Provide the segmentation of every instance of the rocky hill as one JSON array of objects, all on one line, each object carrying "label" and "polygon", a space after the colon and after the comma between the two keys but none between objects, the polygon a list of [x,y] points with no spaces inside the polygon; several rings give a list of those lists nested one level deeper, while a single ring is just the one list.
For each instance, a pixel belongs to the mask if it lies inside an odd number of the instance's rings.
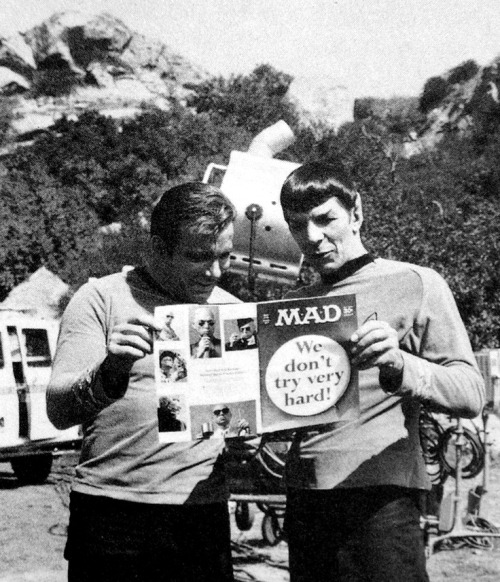
[{"label": "rocky hill", "polygon": [[[209,78],[209,73],[191,63],[163,43],[149,39],[129,29],[122,21],[107,13],[88,15],[75,11],[64,11],[56,14],[32,29],[7,38],[0,36],[0,95],[14,97],[16,101],[11,129],[17,141],[29,140],[31,136],[50,127],[61,115],[76,116],[87,108],[98,109],[102,114],[118,118],[130,117],[137,114],[144,103],[168,109],[171,99],[183,101],[189,93],[189,86]],[[346,87],[331,79],[323,79],[320,87],[306,79],[298,79],[291,83],[289,96],[296,105],[305,123],[315,124],[320,121],[335,127],[352,120],[354,102]]]},{"label": "rocky hill", "polygon": [[[17,141],[27,141],[35,134],[52,126],[61,115],[77,116],[86,109],[98,109],[102,114],[117,118],[131,117],[139,113],[144,103],[167,109],[173,99],[183,102],[189,94],[189,87],[208,78],[210,74],[179,55],[166,44],[150,39],[129,29],[122,21],[107,13],[89,15],[75,11],[58,12],[34,28],[7,38],[0,36],[0,95],[13,97],[15,101],[10,131]],[[429,79],[422,94],[428,93],[430,106],[426,108],[425,123],[409,133],[403,155],[410,156],[434,147],[448,130],[466,133],[474,126],[488,124],[492,118],[500,118],[500,56],[486,67],[460,65],[438,77]],[[319,82],[298,78],[292,82],[288,95],[296,105],[304,122],[314,127],[328,125],[336,127],[353,120],[354,100],[347,87],[331,79],[323,79]]]},{"label": "rocky hill", "polygon": [[479,67],[471,61],[462,64],[438,77],[434,77],[428,80],[420,100],[424,99],[424,105],[429,104],[426,110],[426,122],[405,146],[405,155],[411,156],[434,147],[448,131],[456,132],[462,135],[466,135],[470,133],[473,127],[488,131],[488,126],[492,123],[498,124],[500,117],[500,55],[485,67]]},{"label": "rocky hill", "polygon": [[[107,13],[90,16],[72,10],[56,14],[32,29],[7,38],[0,37],[0,94],[18,96],[12,128],[15,135],[26,135],[50,127],[61,114],[77,114],[91,106],[110,116],[123,117],[135,115],[144,102],[166,109],[171,98],[182,100],[188,92],[187,85],[200,82],[207,77],[207,73],[177,54],[165,44],[149,39],[129,29],[122,21]],[[69,84],[71,92],[65,91]]]}]

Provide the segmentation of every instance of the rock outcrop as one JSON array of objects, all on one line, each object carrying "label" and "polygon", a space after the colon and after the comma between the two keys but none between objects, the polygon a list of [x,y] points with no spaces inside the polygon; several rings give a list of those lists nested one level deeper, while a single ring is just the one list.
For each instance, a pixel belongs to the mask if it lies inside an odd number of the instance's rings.
[{"label": "rock outcrop", "polygon": [[[143,103],[152,103],[159,107],[168,108],[171,97],[181,101],[189,94],[188,84],[198,83],[207,77],[207,73],[177,54],[165,44],[151,40],[131,30],[120,20],[109,14],[88,15],[74,10],[55,14],[34,28],[7,38],[0,37],[0,95],[25,94],[14,114],[13,132],[18,135],[45,129],[63,114],[76,114],[90,107],[97,107],[117,117],[135,115]],[[61,78],[70,85],[67,94],[55,97],[45,96],[38,89],[43,78],[51,80]]]},{"label": "rock outcrop", "polygon": [[405,155],[409,157],[435,147],[448,131],[456,132],[462,135],[467,135],[473,127],[478,128],[486,126],[494,118],[500,119],[500,101],[499,97],[500,85],[500,55],[487,66],[478,68],[477,72],[470,78],[456,83],[451,83],[453,69],[441,76],[449,84],[445,95],[441,100],[427,115],[427,121],[413,140],[405,144]]},{"label": "rock outcrop", "polygon": [[321,80],[302,77],[296,77],[292,82],[288,94],[299,110],[302,120],[313,128],[320,126],[326,126],[336,130],[345,123],[353,121],[354,98],[345,84],[325,79]]}]

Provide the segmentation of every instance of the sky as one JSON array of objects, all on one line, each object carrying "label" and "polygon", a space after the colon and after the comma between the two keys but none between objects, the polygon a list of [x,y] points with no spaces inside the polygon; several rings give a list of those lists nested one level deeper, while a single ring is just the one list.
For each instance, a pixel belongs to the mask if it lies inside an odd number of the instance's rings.
[{"label": "sky", "polygon": [[121,19],[128,27],[149,37],[164,42],[187,59],[215,75],[248,74],[259,64],[268,63],[280,70],[313,83],[332,85],[343,84],[354,97],[373,96],[420,95],[426,79],[440,74],[469,59],[474,59],[480,65],[487,64],[500,53],[500,0],[0,0],[0,33],[4,34],[28,29],[59,10],[78,10],[92,13],[106,11]]}]

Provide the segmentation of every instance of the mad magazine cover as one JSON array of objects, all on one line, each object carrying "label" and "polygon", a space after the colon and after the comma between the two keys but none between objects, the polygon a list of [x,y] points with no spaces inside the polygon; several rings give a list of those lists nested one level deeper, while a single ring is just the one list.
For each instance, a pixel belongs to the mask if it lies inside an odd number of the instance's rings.
[{"label": "mad magazine cover", "polygon": [[158,397],[158,422],[160,443],[206,438],[226,438],[259,434],[352,419],[358,416],[357,374],[351,370],[346,348],[349,338],[357,327],[355,295],[255,303],[216,305],[180,305],[157,307],[154,318],[162,328],[154,341],[155,378]]},{"label": "mad magazine cover", "polygon": [[260,347],[260,370],[262,425],[263,432],[271,432],[356,419],[359,415],[359,399],[357,371],[352,369],[347,352],[347,345],[351,336],[357,328],[356,300],[355,295],[310,298],[262,303],[257,305]]}]

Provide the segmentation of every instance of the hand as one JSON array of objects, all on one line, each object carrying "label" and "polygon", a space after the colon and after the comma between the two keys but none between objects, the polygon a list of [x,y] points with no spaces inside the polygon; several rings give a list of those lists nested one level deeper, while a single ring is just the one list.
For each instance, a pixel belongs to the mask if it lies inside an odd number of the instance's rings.
[{"label": "hand", "polygon": [[209,352],[210,350],[213,346],[211,339],[209,336],[202,336],[200,339],[197,350],[197,356],[195,357],[199,358],[203,357],[203,356],[205,352]]},{"label": "hand", "polygon": [[387,322],[374,320],[370,320],[365,323],[351,336],[350,340],[352,344],[351,353],[351,363],[362,371],[376,366],[385,377],[394,377],[398,376],[402,373],[404,364],[402,353],[399,347],[399,342],[397,332]]},{"label": "hand", "polygon": [[155,333],[162,329],[155,323],[152,315],[144,314],[137,317],[131,318],[125,322],[117,325],[111,330],[107,348],[108,352],[106,360],[106,366],[109,371],[123,372],[130,370],[134,362],[153,352],[153,338]]},{"label": "hand", "polygon": [[229,343],[231,347],[233,346],[235,342],[239,339],[239,334],[235,333],[232,333],[229,339]]},{"label": "hand", "polygon": [[250,426],[248,422],[244,419],[240,419],[237,424],[237,427],[238,431],[237,432],[238,436],[247,435],[250,431]]}]

